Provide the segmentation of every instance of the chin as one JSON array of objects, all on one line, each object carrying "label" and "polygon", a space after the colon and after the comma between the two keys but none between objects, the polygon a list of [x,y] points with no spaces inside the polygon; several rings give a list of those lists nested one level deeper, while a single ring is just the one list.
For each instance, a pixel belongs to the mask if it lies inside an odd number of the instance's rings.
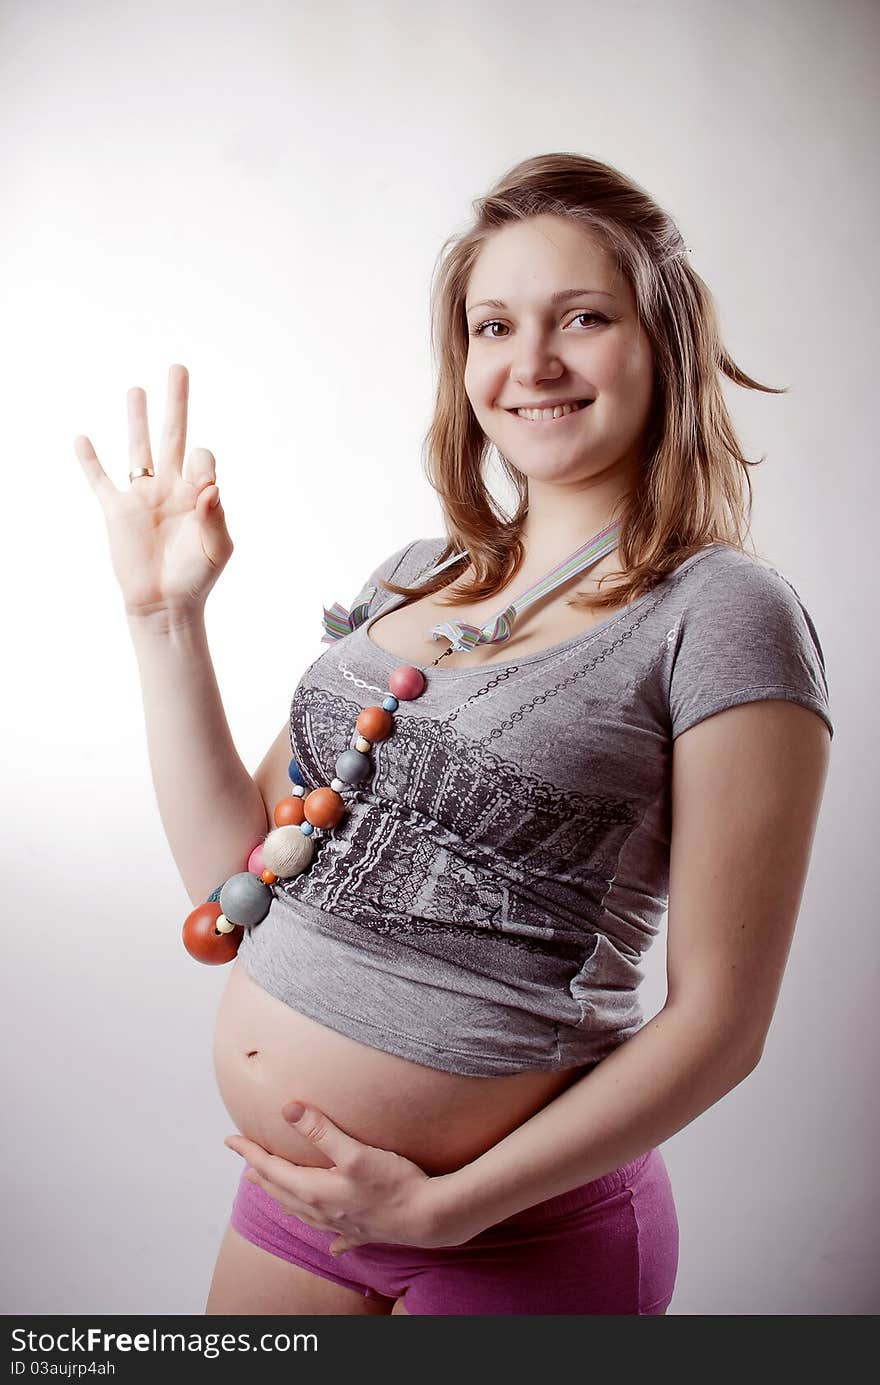
[{"label": "chin", "polygon": [[576,481],[586,479],[604,469],[603,464],[592,449],[589,453],[580,452],[574,455],[567,455],[546,447],[530,455],[518,455],[509,450],[500,449],[508,462],[529,479],[550,482]]}]

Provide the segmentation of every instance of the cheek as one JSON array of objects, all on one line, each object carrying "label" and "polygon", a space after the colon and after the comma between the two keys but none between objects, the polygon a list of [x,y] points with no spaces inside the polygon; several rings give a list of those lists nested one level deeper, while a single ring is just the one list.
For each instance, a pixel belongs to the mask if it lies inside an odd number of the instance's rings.
[{"label": "cheek", "polygon": [[636,393],[650,395],[654,370],[653,354],[644,336],[640,336],[629,344],[622,363],[624,375],[631,389]]},{"label": "cheek", "polygon": [[469,356],[466,363],[464,379],[465,387],[467,393],[477,406],[486,404],[490,387],[491,376],[487,369],[474,361],[473,357]]},{"label": "cheek", "polygon": [[625,402],[630,409],[637,408],[641,411],[650,407],[653,387],[653,364],[651,353],[638,341],[621,344],[604,358],[594,377],[600,393],[604,392],[610,396],[617,396],[621,403]]},{"label": "cheek", "polygon": [[480,408],[480,393],[477,373],[468,361],[466,365],[464,376],[464,384],[465,392],[475,412],[478,412]]},{"label": "cheek", "polygon": [[644,353],[639,353],[638,361],[634,364],[631,376],[631,388],[630,393],[634,410],[644,423],[650,415],[654,396],[654,370],[652,357]]},{"label": "cheek", "polygon": [[501,385],[496,378],[496,374],[483,369],[466,369],[464,379],[465,391],[475,415],[483,428],[490,425],[496,416],[493,412],[493,402],[500,394]]}]

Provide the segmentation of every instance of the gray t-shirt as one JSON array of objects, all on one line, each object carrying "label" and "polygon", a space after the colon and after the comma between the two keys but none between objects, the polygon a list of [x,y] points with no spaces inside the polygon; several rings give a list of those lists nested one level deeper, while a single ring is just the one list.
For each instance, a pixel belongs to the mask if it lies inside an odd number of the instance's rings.
[{"label": "gray t-shirt", "polygon": [[[594,1066],[641,1027],[639,960],[661,927],[668,901],[672,740],[724,707],[769,698],[789,699],[817,712],[832,730],[822,649],[812,621],[791,585],[769,565],[718,543],[695,554],[625,610],[550,649],[486,668],[427,668],[428,689],[416,700],[400,703],[392,735],[369,751],[374,774],[344,795],[349,809],[332,833],[315,832],[315,860],[302,875],[277,882],[269,914],[243,938],[238,958],[258,985],[299,1012],[366,1044],[434,1068],[475,1076]],[[370,641],[370,620],[406,600],[382,587],[383,578],[414,584],[435,565],[446,543],[442,536],[408,544],[375,569],[359,596],[376,587],[361,624],[319,654],[294,691],[290,714],[291,749],[309,789],[332,781],[337,755],[355,743],[357,714],[387,695],[387,678],[401,661]]]}]

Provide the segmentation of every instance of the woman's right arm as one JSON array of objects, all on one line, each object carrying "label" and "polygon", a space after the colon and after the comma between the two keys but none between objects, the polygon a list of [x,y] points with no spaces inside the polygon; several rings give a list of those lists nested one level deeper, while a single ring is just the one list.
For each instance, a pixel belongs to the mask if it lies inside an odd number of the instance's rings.
[{"label": "woman's right arm", "polygon": [[[167,403],[157,469],[153,467],[144,390],[135,388],[128,392],[129,470],[146,468],[151,474],[131,480],[126,489],[117,489],[100,464],[89,439],[80,435],[73,447],[104,512],[114,573],[120,586],[140,672],[148,749],[159,812],[171,851],[193,905],[201,903],[231,875],[246,869],[249,853],[269,830],[267,805],[257,779],[251,776],[236,751],[225,715],[206,636],[204,603],[234,550],[215,481],[215,459],[208,449],[194,448],[184,471],[189,378],[186,368],[176,364],[169,370]],[[283,751],[276,743],[270,755],[275,761]],[[272,783],[281,780],[276,766]]]},{"label": "woman's right arm", "polygon": [[203,609],[186,615],[129,616],[129,626],[140,674],[148,751],[157,803],[165,834],[182,880],[194,905],[202,902],[231,875],[245,870],[250,851],[270,830],[262,792],[240,758],[232,738],[210,654]]}]

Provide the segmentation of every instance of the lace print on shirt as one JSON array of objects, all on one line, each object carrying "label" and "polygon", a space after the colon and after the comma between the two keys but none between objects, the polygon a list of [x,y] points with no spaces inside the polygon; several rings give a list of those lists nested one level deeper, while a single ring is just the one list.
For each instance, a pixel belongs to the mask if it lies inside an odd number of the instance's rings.
[{"label": "lace print on shirt", "polygon": [[[444,934],[496,939],[511,946],[577,960],[583,955],[585,935],[596,925],[622,844],[638,820],[639,806],[607,795],[565,792],[433,719],[411,715],[397,721],[393,735],[371,751],[375,772],[368,787],[344,795],[350,809],[334,831],[317,839],[315,857],[307,873],[278,884],[287,894],[378,934]],[[340,745],[345,745],[360,706],[321,689],[300,686],[291,707],[292,748],[308,787],[328,782]]]}]

